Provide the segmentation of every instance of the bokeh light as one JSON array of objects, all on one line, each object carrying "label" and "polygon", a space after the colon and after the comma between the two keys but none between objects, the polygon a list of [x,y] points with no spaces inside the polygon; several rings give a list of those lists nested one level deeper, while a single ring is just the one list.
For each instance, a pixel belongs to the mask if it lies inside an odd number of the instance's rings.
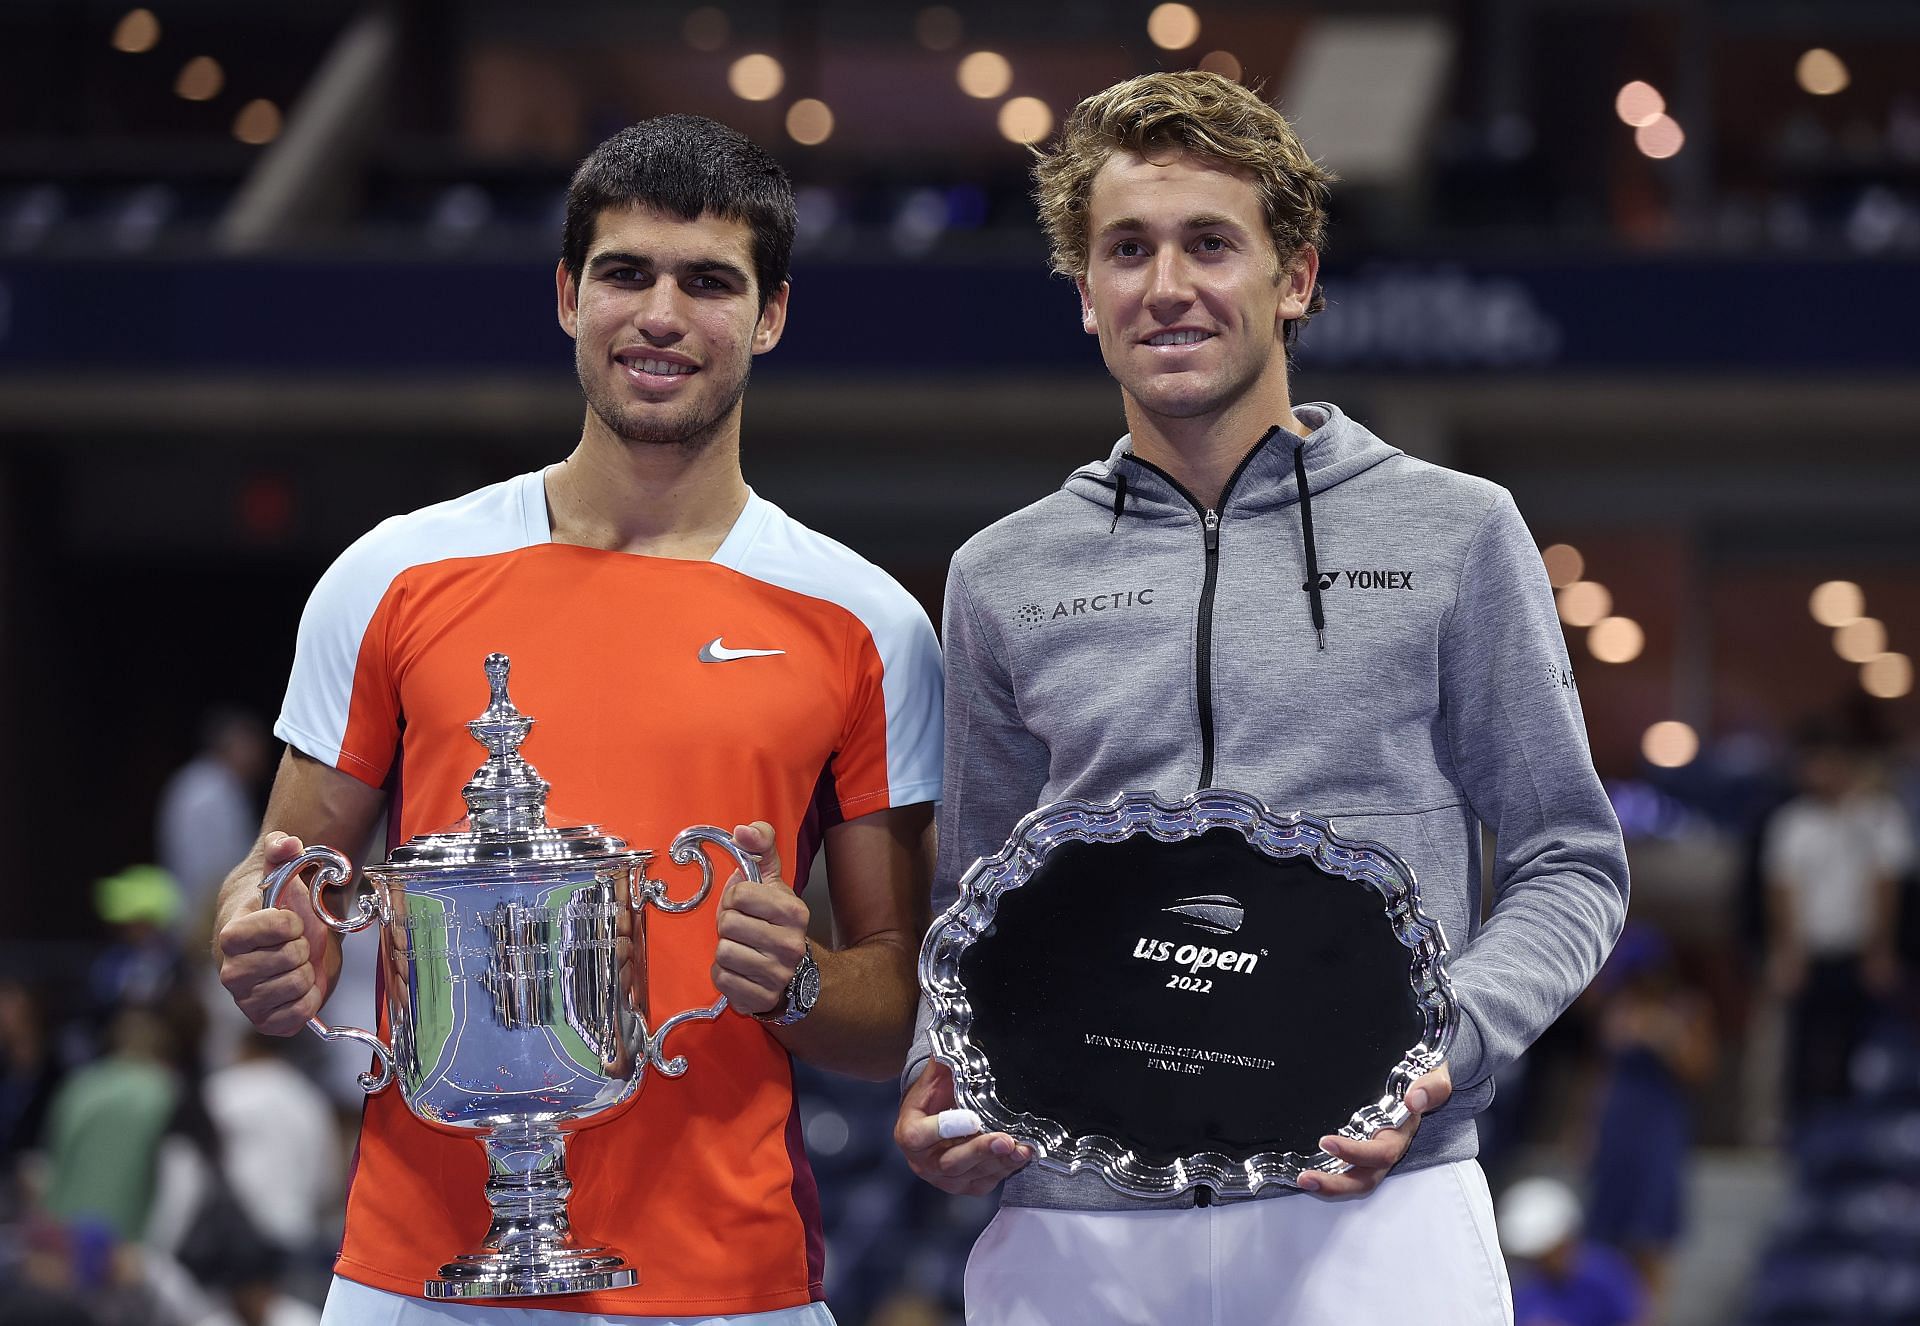
[{"label": "bokeh light", "polygon": [[224,73],[219,63],[210,56],[196,56],[188,61],[181,69],[175,84],[175,92],[183,98],[192,101],[207,101],[218,95],[224,84]]},{"label": "bokeh light", "polygon": [[1578,580],[1560,589],[1557,595],[1559,614],[1563,622],[1573,627],[1590,627],[1609,614],[1612,607],[1611,595],[1604,585],[1594,581]]},{"label": "bokeh light", "polygon": [[1565,588],[1580,580],[1584,573],[1584,557],[1574,546],[1566,544],[1553,544],[1542,550],[1542,559],[1548,574],[1550,582],[1556,589]]},{"label": "bokeh light", "polygon": [[1588,633],[1587,644],[1590,653],[1599,661],[1612,664],[1624,664],[1638,658],[1644,649],[1645,640],[1643,630],[1635,620],[1622,616],[1608,616],[1595,623]]},{"label": "bokeh light", "polygon": [[1190,6],[1183,3],[1162,3],[1154,8],[1149,15],[1147,23],[1148,35],[1155,45],[1166,50],[1183,50],[1193,45],[1198,39],[1201,28],[1198,13]]},{"label": "bokeh light", "polygon": [[1635,130],[1635,144],[1643,154],[1654,159],[1667,159],[1677,155],[1684,145],[1685,135],[1679,124],[1669,116],[1661,114]]},{"label": "bokeh light", "polygon": [[1836,580],[1822,583],[1812,592],[1809,601],[1809,611],[1816,622],[1831,628],[1837,628],[1864,615],[1865,609],[1864,595],[1860,587],[1853,582]]},{"label": "bokeh light", "polygon": [[110,42],[114,48],[125,53],[143,53],[152,49],[158,42],[160,35],[160,26],[156,17],[151,11],[144,8],[136,8],[124,15],[116,26]]},{"label": "bokeh light", "polygon": [[1872,617],[1862,616],[1847,622],[1836,629],[1833,638],[1833,647],[1841,658],[1851,663],[1862,664],[1887,650],[1887,633],[1883,623]]},{"label": "bokeh light", "polygon": [[1244,71],[1242,63],[1236,55],[1226,50],[1213,50],[1202,56],[1197,65],[1200,70],[1215,73],[1236,82],[1240,80]]},{"label": "bokeh light", "polygon": [[1689,724],[1675,720],[1666,720],[1651,725],[1642,736],[1641,753],[1648,763],[1658,768],[1679,768],[1691,763],[1697,756],[1700,744],[1697,734]]},{"label": "bokeh light", "polygon": [[1845,90],[1850,83],[1850,74],[1844,62],[1832,51],[1822,48],[1812,48],[1803,53],[1796,64],[1796,79],[1803,90],[1814,95],[1833,95]]},{"label": "bokeh light", "polygon": [[998,115],[998,127],[1004,137],[1015,143],[1028,144],[1038,142],[1049,133],[1053,125],[1053,113],[1045,102],[1033,96],[1022,96],[1010,99],[1001,106]]},{"label": "bokeh light", "polygon": [[728,70],[728,86],[737,96],[750,101],[766,101],[776,96],[784,84],[784,69],[775,57],[762,53],[752,53],[735,60]]},{"label": "bokeh light", "polygon": [[1616,95],[1615,110],[1618,117],[1626,124],[1636,128],[1649,124],[1663,114],[1666,108],[1664,98],[1651,84],[1638,79],[1624,85]]},{"label": "bokeh light", "polygon": [[236,115],[232,131],[235,138],[244,143],[257,146],[269,143],[279,136],[283,122],[282,114],[276,104],[268,99],[260,98],[248,102]]},{"label": "bokeh light", "polygon": [[1004,95],[1011,86],[1013,74],[1010,62],[1002,55],[989,49],[970,53],[960,61],[956,75],[958,84],[967,95],[981,99],[992,99]]},{"label": "bokeh light", "polygon": [[812,146],[825,142],[833,132],[834,118],[830,108],[823,101],[812,98],[804,98],[795,102],[787,111],[785,121],[788,134],[801,145]]},{"label": "bokeh light", "polygon": [[1868,694],[1880,699],[1898,699],[1910,694],[1913,684],[1913,666],[1907,654],[1896,652],[1884,652],[1866,661],[1861,668],[1861,685]]}]

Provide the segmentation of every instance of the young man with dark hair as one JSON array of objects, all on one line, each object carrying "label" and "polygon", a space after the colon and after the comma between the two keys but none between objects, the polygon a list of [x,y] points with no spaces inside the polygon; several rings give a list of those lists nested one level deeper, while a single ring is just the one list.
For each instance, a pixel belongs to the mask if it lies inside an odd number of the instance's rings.
[{"label": "young man with dark hair", "polygon": [[[1170,1321],[1324,1326],[1397,1326],[1411,1317],[1463,1326],[1491,1326],[1512,1317],[1486,1183],[1476,1163],[1475,1113],[1491,1099],[1491,1078],[1571,1002],[1598,969],[1623,920],[1628,882],[1618,826],[1594,772],[1550,589],[1532,539],[1504,489],[1403,455],[1329,404],[1292,404],[1287,346],[1321,303],[1317,277],[1330,180],[1274,108],[1219,75],[1185,71],[1137,77],[1086,99],[1034,171],[1057,270],[1077,284],[1083,324],[1120,387],[1129,430],[1106,459],[1076,470],[1061,491],[979,533],[953,559],[945,609],[948,744],[934,905],[952,903],[960,875],[1038,805],[1149,789],[1174,800],[1211,785],[1254,794],[1278,812],[1314,812],[1346,837],[1383,844],[1414,868],[1426,911],[1445,927],[1461,1018],[1449,1061],[1408,1088],[1411,1121],[1366,1140],[1320,1139],[1348,1168],[1224,1203],[1203,1186],[1161,1201],[1126,1198],[1096,1175],[1027,1167],[1030,1151],[1002,1133],[942,1140],[939,1114],[954,1104],[953,1077],[918,1036],[895,1136],[916,1172],[947,1191],[985,1193],[1005,1179],[1000,1213],[975,1247],[966,1276],[967,1321],[978,1326]],[[1031,609],[1119,585],[1142,588],[1124,610],[1051,617]],[[1481,827],[1493,831],[1495,907],[1480,916]],[[1314,1028],[1296,1069],[1314,1072],[1314,1037],[1339,1038],[1338,1025]]]},{"label": "young man with dark hair", "polygon": [[[291,1035],[321,1008],[339,971],[339,944],[293,887],[279,909],[260,908],[262,876],[312,842],[359,850],[391,797],[395,842],[461,818],[460,788],[484,755],[464,726],[487,703],[481,660],[495,650],[512,656],[514,701],[541,724],[527,753],[561,797],[636,846],[659,850],[686,824],[725,823],[763,863],[763,883],[736,878],[696,914],[650,929],[647,981],[655,1009],[703,1006],[724,992],[734,1011],[676,1032],[689,1072],[643,1090],[629,1109],[576,1135],[569,1151],[574,1228],[639,1262],[637,1287],[490,1306],[425,1304],[422,1285],[487,1229],[483,1148],[420,1123],[392,1088],[368,1099],[327,1322],[524,1321],[519,1309],[561,1310],[580,1319],[824,1324],[820,1206],[801,1140],[790,1056],[874,1079],[895,1073],[912,1030],[914,949],[927,921],[926,843],[940,776],[940,668],[932,629],[916,603],[884,573],[754,494],[740,472],[741,402],[753,357],[774,349],[785,325],[795,210],[787,177],[770,157],[732,130],[695,116],[669,116],[635,125],[600,146],[574,177],[555,292],[588,407],[578,445],[562,463],[384,523],[348,549],[320,581],[305,611],[278,735],[288,742],[257,847],[226,881],[216,947],[223,983],[262,1030]],[[790,861],[799,882],[823,840],[840,947],[816,952],[806,941],[808,911],[780,867]]]}]

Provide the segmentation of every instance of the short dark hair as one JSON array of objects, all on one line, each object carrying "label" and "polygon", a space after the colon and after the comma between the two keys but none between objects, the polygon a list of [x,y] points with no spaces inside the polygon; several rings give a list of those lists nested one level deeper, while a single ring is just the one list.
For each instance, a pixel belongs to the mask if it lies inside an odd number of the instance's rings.
[{"label": "short dark hair", "polygon": [[639,204],[691,220],[708,213],[746,223],[752,230],[755,277],[761,306],[788,277],[796,224],[792,183],[783,168],[764,150],[733,129],[703,116],[675,114],[640,121],[601,143],[576,170],[567,192],[562,259],[570,275],[579,280],[600,213],[609,208]]}]

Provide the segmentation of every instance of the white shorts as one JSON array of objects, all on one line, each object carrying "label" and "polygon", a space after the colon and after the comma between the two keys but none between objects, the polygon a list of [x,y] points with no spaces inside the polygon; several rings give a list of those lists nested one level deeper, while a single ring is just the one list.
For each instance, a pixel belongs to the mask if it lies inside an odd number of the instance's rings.
[{"label": "white shorts", "polygon": [[498,1306],[424,1299],[389,1293],[335,1275],[322,1313],[322,1326],[836,1326],[827,1305],[817,1302],[797,1307],[728,1316],[608,1316],[544,1309]]},{"label": "white shorts", "polygon": [[1511,1291],[1497,1241],[1491,1197],[1481,1168],[1471,1159],[1392,1176],[1365,1198],[1335,1202],[1302,1195],[1200,1208],[1127,1212],[1004,1207],[977,1241],[967,1265],[964,1290],[967,1326],[1164,1326],[1404,1326],[1413,1319],[1457,1326],[1513,1326]]}]

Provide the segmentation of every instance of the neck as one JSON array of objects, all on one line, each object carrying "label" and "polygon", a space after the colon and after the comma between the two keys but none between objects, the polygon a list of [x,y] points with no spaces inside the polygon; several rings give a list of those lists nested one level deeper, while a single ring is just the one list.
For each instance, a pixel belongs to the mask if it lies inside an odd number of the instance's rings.
[{"label": "neck", "polygon": [[748,493],[739,462],[738,411],[722,424],[721,432],[703,445],[634,443],[615,436],[590,409],[580,442],[565,462],[546,471],[545,488],[553,541],[614,551],[704,561],[718,550],[745,505]]},{"label": "neck", "polygon": [[1221,505],[1229,478],[1257,443],[1274,425],[1301,437],[1310,431],[1293,416],[1284,361],[1281,357],[1268,375],[1237,399],[1208,414],[1182,418],[1158,414],[1123,392],[1123,401],[1135,455],[1167,472],[1189,493],[1211,510]]}]

